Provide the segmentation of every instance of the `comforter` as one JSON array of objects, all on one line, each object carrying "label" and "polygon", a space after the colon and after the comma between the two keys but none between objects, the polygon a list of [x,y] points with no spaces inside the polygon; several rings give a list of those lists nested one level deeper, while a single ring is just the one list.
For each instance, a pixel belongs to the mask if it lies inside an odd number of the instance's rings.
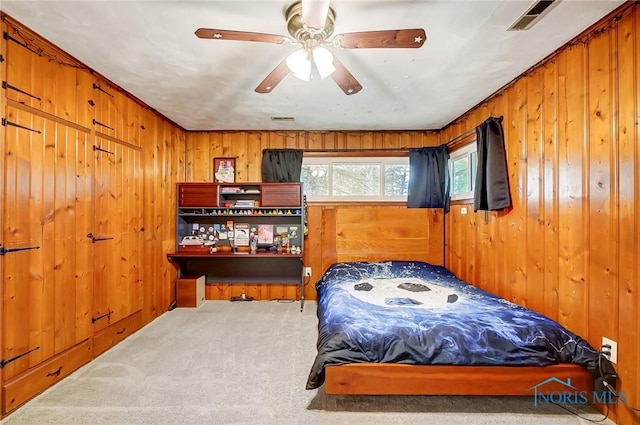
[{"label": "comforter", "polygon": [[424,365],[483,365],[542,366],[557,363],[573,363],[582,365],[597,374],[599,353],[583,339],[549,318],[470,285],[458,279],[445,268],[415,261],[337,263],[330,267],[316,284],[318,299],[318,328],[317,353],[305,388],[314,389],[324,384],[324,366],[363,362],[376,362]]}]

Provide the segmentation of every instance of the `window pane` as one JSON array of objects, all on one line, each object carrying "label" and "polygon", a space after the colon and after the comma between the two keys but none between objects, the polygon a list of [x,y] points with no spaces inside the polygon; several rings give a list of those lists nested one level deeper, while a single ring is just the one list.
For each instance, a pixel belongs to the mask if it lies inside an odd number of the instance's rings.
[{"label": "window pane", "polygon": [[329,195],[329,169],[328,165],[303,165],[301,172],[301,180],[304,184],[303,185],[304,193],[309,196],[317,195],[318,196],[322,195],[323,196]]},{"label": "window pane", "polygon": [[333,191],[332,195],[337,196],[379,196],[381,192],[380,175],[380,165],[376,164],[334,164],[332,176],[333,180]]},{"label": "window pane", "polygon": [[470,175],[471,179],[471,190],[475,189],[476,176],[477,170],[477,152],[471,152],[470,155],[471,167],[471,171]]},{"label": "window pane", "polygon": [[469,156],[465,156],[457,159],[453,162],[453,194],[468,192],[470,190],[469,179]]},{"label": "window pane", "polygon": [[307,199],[312,202],[317,201],[357,202],[363,201],[388,202],[406,201],[407,197],[409,177],[409,164],[408,157],[341,157],[319,156],[317,157],[304,157],[301,178]]},{"label": "window pane", "polygon": [[400,196],[408,194],[409,170],[409,165],[387,165],[383,168],[385,169],[385,196]]}]

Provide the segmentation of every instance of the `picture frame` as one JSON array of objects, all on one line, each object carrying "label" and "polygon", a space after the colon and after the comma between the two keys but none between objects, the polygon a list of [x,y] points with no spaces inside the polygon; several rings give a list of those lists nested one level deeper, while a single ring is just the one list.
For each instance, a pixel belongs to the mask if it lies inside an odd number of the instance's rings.
[{"label": "picture frame", "polygon": [[236,157],[214,157],[213,169],[214,181],[217,183],[235,183]]},{"label": "picture frame", "polygon": [[273,245],[274,235],[274,225],[270,224],[258,224],[258,245],[265,245],[269,246]]}]

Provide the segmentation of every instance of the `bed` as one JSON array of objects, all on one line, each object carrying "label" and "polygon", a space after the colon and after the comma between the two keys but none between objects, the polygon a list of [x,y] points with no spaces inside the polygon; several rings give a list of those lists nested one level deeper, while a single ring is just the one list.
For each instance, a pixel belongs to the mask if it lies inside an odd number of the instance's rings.
[{"label": "bed", "polygon": [[583,339],[564,328],[553,320],[472,286],[458,279],[445,268],[418,261],[339,262],[330,266],[316,284],[318,299],[318,330],[317,353],[306,384],[306,389],[316,389],[324,385],[327,394],[429,394],[452,395],[530,395],[543,384],[545,391],[563,391],[569,386],[577,391],[592,391],[602,368],[608,373],[613,373],[611,364],[600,359],[600,354]]}]

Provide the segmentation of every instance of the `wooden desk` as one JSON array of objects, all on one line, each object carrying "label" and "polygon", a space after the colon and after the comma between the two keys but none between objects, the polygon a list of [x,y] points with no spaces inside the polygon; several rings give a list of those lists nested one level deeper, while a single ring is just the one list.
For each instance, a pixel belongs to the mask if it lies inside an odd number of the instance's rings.
[{"label": "wooden desk", "polygon": [[168,259],[177,265],[179,280],[186,276],[205,276],[205,284],[232,284],[236,283],[255,284],[288,284],[300,286],[301,300],[300,310],[302,311],[304,306],[304,271],[302,254],[280,254],[268,252],[259,252],[255,254],[243,253],[224,252],[209,254],[177,253],[167,254]]}]

